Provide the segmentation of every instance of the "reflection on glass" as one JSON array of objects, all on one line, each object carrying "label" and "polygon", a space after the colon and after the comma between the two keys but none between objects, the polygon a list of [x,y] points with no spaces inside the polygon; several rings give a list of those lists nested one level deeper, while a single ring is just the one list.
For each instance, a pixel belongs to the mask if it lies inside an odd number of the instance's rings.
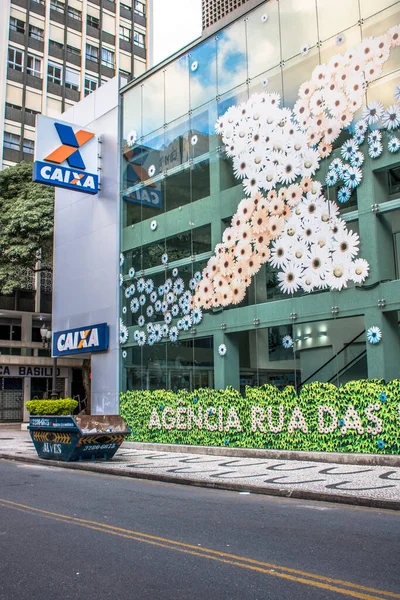
[{"label": "reflection on glass", "polygon": [[319,52],[318,48],[313,48],[305,57],[300,55],[286,62],[283,71],[283,97],[281,106],[293,108],[298,98],[299,89],[302,83],[310,79],[310,76],[315,67],[319,64]]},{"label": "reflection on glass", "polygon": [[165,103],[164,90],[165,84],[163,71],[159,71],[150,77],[141,85],[142,89],[142,104],[143,108],[142,129],[142,135],[145,136],[151,132],[161,127],[165,122]]},{"label": "reflection on glass", "polygon": [[[311,47],[315,46],[318,40],[316,5],[315,0],[302,0],[299,2],[296,0],[287,0],[279,3],[282,52],[282,59],[287,60],[299,54],[305,46]],[[329,15],[333,12],[330,8]]]},{"label": "reflection on glass", "polygon": [[142,90],[141,86],[135,86],[124,94],[122,103],[123,107],[123,140],[126,141],[129,135],[133,133],[138,139],[142,134]]},{"label": "reflection on glass", "polygon": [[207,102],[212,98],[215,98],[217,94],[216,55],[216,40],[212,38],[196,47],[191,52],[189,57],[190,89],[190,103],[192,110]]},{"label": "reflection on glass", "polygon": [[249,78],[253,78],[263,72],[277,66],[281,62],[279,19],[278,8],[278,2],[270,2],[251,12],[246,23],[248,56],[248,74]]},{"label": "reflection on glass", "polygon": [[[318,18],[319,39],[323,41],[358,23],[359,19],[364,16],[359,14],[359,0],[335,0],[334,10],[332,10],[332,0],[317,0]],[[375,6],[378,3],[374,2]],[[340,52],[342,51],[340,47]]]},{"label": "reflection on glass", "polygon": [[217,54],[218,76],[218,94],[220,95],[233,88],[244,83],[248,79],[246,44],[246,32],[245,21],[241,20],[219,32],[217,38]]},{"label": "reflection on glass", "polygon": [[165,112],[166,122],[168,123],[189,112],[189,59],[187,55],[169,64],[165,70]]}]

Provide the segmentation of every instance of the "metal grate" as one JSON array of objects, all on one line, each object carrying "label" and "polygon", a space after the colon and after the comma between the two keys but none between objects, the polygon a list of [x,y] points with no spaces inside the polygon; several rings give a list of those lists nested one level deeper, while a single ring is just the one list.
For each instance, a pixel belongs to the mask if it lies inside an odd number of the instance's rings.
[{"label": "metal grate", "polygon": [[202,28],[204,30],[213,25],[228,14],[235,10],[250,0],[202,0]]}]

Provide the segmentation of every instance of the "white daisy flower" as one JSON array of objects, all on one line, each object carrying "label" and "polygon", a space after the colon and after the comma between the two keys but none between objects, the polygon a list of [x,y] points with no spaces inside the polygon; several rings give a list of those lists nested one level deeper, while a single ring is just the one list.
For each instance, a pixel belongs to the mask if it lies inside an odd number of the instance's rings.
[{"label": "white daisy flower", "polygon": [[361,283],[368,277],[370,268],[368,263],[365,259],[359,258],[352,262],[350,270],[350,276],[352,280],[356,283]]},{"label": "white daisy flower", "polygon": [[279,282],[279,287],[283,293],[292,293],[296,292],[300,288],[301,276],[302,271],[300,267],[293,262],[289,262],[287,265],[283,266],[282,271],[278,273],[277,277]]},{"label": "white daisy flower", "polygon": [[130,147],[134,146],[137,140],[137,134],[136,130],[131,130],[127,135],[126,142],[129,147]]},{"label": "white daisy flower", "polygon": [[383,126],[390,131],[398,128],[400,124],[400,107],[397,103],[388,107],[384,112],[382,119]]},{"label": "white daisy flower", "polygon": [[376,100],[368,104],[363,114],[363,118],[369,125],[377,123],[383,115],[384,108],[382,102]]},{"label": "white daisy flower", "polygon": [[333,241],[333,248],[337,256],[341,255],[341,256],[353,258],[358,254],[359,250],[359,235],[351,230],[349,231],[343,231],[335,235],[335,239]]}]

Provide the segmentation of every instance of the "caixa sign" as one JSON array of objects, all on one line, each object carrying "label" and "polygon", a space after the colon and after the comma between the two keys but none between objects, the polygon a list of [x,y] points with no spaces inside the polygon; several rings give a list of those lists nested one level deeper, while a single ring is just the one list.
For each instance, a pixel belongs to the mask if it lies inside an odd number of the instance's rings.
[{"label": "caixa sign", "polygon": [[109,330],[107,323],[100,324],[92,325],[73,329],[55,332],[53,333],[52,348],[52,356],[60,356],[108,350]]},{"label": "caixa sign", "polygon": [[97,168],[98,153],[95,133],[39,115],[37,121],[37,137],[35,147],[35,160],[33,170],[33,180],[42,183],[85,193],[97,194],[99,187]]}]

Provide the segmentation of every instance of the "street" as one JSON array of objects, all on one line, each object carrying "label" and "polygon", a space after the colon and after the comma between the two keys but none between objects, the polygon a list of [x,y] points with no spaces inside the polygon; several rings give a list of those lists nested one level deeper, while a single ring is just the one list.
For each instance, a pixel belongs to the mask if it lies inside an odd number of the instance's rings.
[{"label": "street", "polygon": [[156,482],[0,460],[0,600],[42,600],[55,597],[64,600],[80,598],[154,600],[234,600],[239,599],[320,600],[340,598],[400,598],[400,514],[392,511],[278,498]]}]

